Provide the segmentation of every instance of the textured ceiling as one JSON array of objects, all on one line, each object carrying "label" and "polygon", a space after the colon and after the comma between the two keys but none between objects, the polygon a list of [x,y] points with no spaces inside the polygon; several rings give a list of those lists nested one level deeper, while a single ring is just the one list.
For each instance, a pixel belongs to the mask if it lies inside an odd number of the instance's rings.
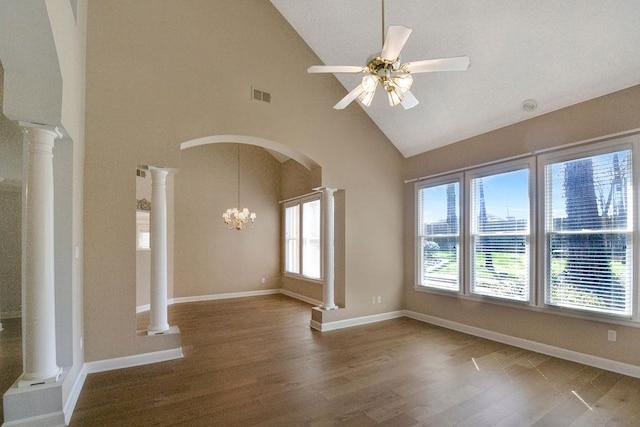
[{"label": "textured ceiling", "polygon": [[[483,1],[453,0],[385,0],[385,25],[405,25],[413,30],[401,56],[403,62],[434,58],[467,55],[471,58],[471,67],[465,72],[432,73],[415,75],[412,91],[421,103],[411,110],[388,106],[384,93],[378,92],[371,107],[363,107],[357,101],[346,108],[363,108],[403,155],[407,157],[640,83],[640,0],[576,0],[568,1],[546,0],[487,0]],[[382,37],[381,4],[379,0],[270,0],[325,65],[364,65],[370,55],[381,50]],[[342,75],[336,76],[345,87],[345,94],[359,83],[362,75]],[[533,112],[524,111],[521,104],[528,99],[534,99],[539,107]],[[338,99],[327,102],[326,108],[331,108]]]}]

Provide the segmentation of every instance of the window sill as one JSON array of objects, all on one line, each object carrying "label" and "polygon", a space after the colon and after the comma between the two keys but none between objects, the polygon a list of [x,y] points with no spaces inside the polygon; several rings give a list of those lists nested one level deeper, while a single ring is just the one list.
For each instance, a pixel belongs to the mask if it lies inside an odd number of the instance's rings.
[{"label": "window sill", "polygon": [[625,317],[619,317],[595,314],[587,314],[573,309],[550,306],[542,306],[532,305],[531,303],[515,301],[510,301],[494,298],[463,294],[457,291],[451,291],[427,288],[414,284],[413,289],[417,292],[442,296],[464,300],[478,302],[505,307],[525,310],[540,313],[568,317],[595,322],[604,323],[636,328],[640,328],[640,321]]},{"label": "window sill", "polygon": [[320,279],[315,279],[301,275],[289,273],[283,273],[284,278],[285,277],[303,281],[322,285],[324,284],[324,281]]}]

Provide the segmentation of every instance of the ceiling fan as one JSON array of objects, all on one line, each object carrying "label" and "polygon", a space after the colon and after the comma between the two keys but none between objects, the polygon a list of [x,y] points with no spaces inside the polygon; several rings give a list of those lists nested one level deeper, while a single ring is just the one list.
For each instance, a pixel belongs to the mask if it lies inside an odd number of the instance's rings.
[{"label": "ceiling fan", "polygon": [[410,90],[413,80],[412,74],[419,73],[447,71],[464,71],[469,67],[470,61],[468,56],[421,60],[412,62],[401,63],[400,54],[412,31],[412,30],[403,26],[390,26],[388,30],[386,40],[384,38],[384,0],[382,0],[382,14],[383,44],[382,51],[371,56],[364,67],[356,66],[339,66],[317,65],[308,68],[308,73],[365,73],[361,83],[349,93],[332,108],[337,109],[343,109],[357,98],[364,106],[370,106],[378,86],[382,86],[387,93],[390,106],[401,104],[406,110],[415,107],[419,102]]}]

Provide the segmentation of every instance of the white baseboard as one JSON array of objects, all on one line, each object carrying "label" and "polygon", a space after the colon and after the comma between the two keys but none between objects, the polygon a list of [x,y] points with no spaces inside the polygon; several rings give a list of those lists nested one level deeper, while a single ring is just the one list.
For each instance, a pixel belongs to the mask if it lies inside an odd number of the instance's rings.
[{"label": "white baseboard", "polygon": [[206,301],[215,300],[237,298],[256,296],[271,295],[280,293],[280,289],[266,289],[264,290],[248,291],[228,293],[195,296],[183,297],[176,297],[171,300],[170,304]]},{"label": "white baseboard", "polygon": [[293,298],[310,304],[314,306],[320,306],[322,305],[322,301],[316,300],[312,298],[291,291],[286,289],[281,288],[279,291],[282,294]]},{"label": "white baseboard", "polygon": [[87,375],[86,365],[83,364],[78,375],[75,380],[70,393],[66,401],[63,409],[65,425],[69,425],[72,415],[81,392]]},{"label": "white baseboard", "polygon": [[541,343],[495,332],[419,313],[408,310],[404,310],[404,315],[410,318],[427,323],[479,337],[506,344],[547,355],[574,362],[618,373],[636,378],[640,378],[640,366],[632,365],[598,357]]},{"label": "white baseboard", "polygon": [[116,358],[90,362],[86,362],[84,366],[86,374],[101,372],[132,367],[178,359],[183,358],[182,347],[166,350]]},{"label": "white baseboard", "polygon": [[[136,308],[136,314],[137,314],[151,310],[150,309],[150,304],[144,304],[146,305],[138,306]],[[172,304],[172,300],[168,300],[168,305],[170,305]]]},{"label": "white baseboard", "polygon": [[[323,302],[283,289],[277,288],[275,289],[270,289],[251,291],[236,292],[232,293],[214,294],[194,296],[184,297],[179,297],[168,299],[167,304],[169,305],[183,303],[207,301],[224,299],[250,297],[279,294],[283,294],[308,303],[314,305],[321,305]],[[150,304],[144,304],[146,305],[136,306],[136,312],[137,314],[151,310],[150,309]]]},{"label": "white baseboard", "polygon": [[390,312],[367,316],[336,321],[332,322],[322,323],[312,320],[309,325],[314,329],[323,332],[346,328],[350,327],[363,325],[406,316],[403,311],[394,311]]},{"label": "white baseboard", "polygon": [[45,426],[58,427],[67,426],[63,412],[54,412],[45,414],[17,420],[5,422],[2,425],[2,427],[41,427]]},{"label": "white baseboard", "polygon": [[10,311],[2,312],[0,315],[0,319],[9,319],[20,318],[22,317],[22,313],[19,309],[18,311]]}]

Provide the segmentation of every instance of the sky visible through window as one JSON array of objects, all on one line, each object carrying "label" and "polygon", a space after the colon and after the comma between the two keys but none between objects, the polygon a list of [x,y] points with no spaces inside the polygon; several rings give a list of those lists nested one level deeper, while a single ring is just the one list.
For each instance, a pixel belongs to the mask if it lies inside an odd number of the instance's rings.
[{"label": "sky visible through window", "polygon": [[[519,219],[529,219],[528,169],[482,178],[484,189],[485,205],[489,218],[502,219],[512,218]],[[429,188],[423,199],[423,217],[424,223],[429,224],[447,220],[447,203],[446,190],[447,184]],[[456,188],[456,197],[459,201],[459,192]]]},{"label": "sky visible through window", "polygon": [[[527,188],[528,170],[522,170],[489,176],[482,179],[483,183],[485,203],[488,217],[495,219],[506,219],[510,217],[516,219],[527,219],[529,212],[528,192],[522,190]],[[596,195],[599,199],[607,194],[611,185],[614,174],[614,156],[617,155],[619,164],[623,171],[628,170],[628,162],[630,162],[630,151],[626,150],[617,152],[598,155],[592,157],[593,162],[594,184]],[[426,188],[422,202],[422,217],[425,224],[430,224],[446,221],[447,217],[447,201],[446,192],[447,184]],[[554,190],[548,199],[553,209],[552,218],[566,218],[566,204],[564,190],[564,167],[567,162],[560,162],[552,165],[550,180],[547,184],[547,192]],[[457,188],[456,197],[459,201],[459,189]]]}]

